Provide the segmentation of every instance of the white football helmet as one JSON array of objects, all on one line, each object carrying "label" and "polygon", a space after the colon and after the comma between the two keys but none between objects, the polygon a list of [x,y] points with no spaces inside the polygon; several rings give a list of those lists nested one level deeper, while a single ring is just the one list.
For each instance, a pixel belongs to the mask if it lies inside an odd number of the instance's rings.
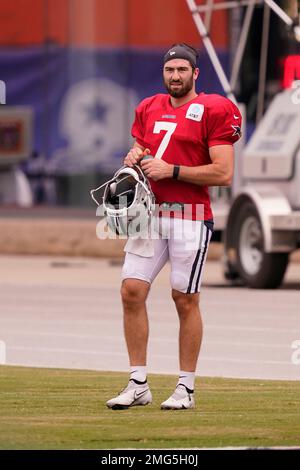
[{"label": "white football helmet", "polygon": [[132,168],[124,166],[117,171],[111,179],[97,188],[90,191],[91,196],[98,206],[102,205],[93,195],[104,187],[104,192],[102,198],[103,211],[108,225],[113,232],[119,235],[138,236],[150,228],[151,218],[155,208],[155,199],[148,180],[139,166],[137,164]]}]

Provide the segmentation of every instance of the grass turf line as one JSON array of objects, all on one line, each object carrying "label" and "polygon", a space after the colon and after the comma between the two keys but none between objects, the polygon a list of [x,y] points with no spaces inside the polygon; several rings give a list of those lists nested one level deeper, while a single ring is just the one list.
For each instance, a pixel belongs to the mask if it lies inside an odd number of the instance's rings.
[{"label": "grass turf line", "polygon": [[119,373],[56,369],[45,369],[5,366],[0,366],[0,449],[58,449],[175,448],[238,446],[256,447],[261,446],[294,446],[300,444],[300,382],[212,378],[196,378],[196,409],[181,411],[160,411],[160,403],[170,395],[176,383],[176,376],[150,375],[148,379],[153,396],[153,404],[145,407],[136,407],[126,410],[117,411],[109,410],[104,403],[125,386],[128,378],[127,374]]}]

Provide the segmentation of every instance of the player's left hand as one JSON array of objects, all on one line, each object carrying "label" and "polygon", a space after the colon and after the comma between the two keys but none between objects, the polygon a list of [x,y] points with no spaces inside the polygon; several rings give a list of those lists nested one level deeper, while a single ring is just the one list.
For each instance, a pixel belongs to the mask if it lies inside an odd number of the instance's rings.
[{"label": "player's left hand", "polygon": [[172,178],[173,172],[173,165],[168,163],[163,160],[157,158],[153,158],[151,159],[147,159],[140,161],[140,165],[146,176],[151,178],[152,180],[157,181],[166,178]]}]

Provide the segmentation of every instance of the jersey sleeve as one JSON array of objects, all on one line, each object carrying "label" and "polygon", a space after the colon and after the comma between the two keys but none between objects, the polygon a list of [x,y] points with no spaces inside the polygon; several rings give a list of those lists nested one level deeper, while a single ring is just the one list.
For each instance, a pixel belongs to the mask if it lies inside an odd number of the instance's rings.
[{"label": "jersey sleeve", "polygon": [[210,107],[207,119],[207,135],[208,147],[227,144],[233,145],[241,136],[242,117],[240,112],[236,105],[228,99],[220,96],[218,100]]}]

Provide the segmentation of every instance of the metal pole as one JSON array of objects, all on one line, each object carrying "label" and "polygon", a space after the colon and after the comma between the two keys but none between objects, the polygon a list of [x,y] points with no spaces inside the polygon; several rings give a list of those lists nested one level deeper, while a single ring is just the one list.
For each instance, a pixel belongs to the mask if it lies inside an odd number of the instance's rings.
[{"label": "metal pole", "polygon": [[282,19],[287,25],[292,26],[293,22],[293,21],[277,4],[272,0],[264,0],[265,3]]},{"label": "metal pole", "polygon": [[230,83],[232,90],[235,90],[236,85],[244,52],[251,23],[255,6],[255,0],[251,0],[247,8],[240,37],[239,44],[237,49],[233,66],[232,71]]},{"label": "metal pole", "polygon": [[263,115],[264,107],[265,92],[266,78],[267,65],[268,49],[269,37],[270,15],[270,9],[266,2],[264,6],[263,29],[261,49],[260,64],[259,73],[258,96],[257,110],[256,117],[256,125],[258,125]]},{"label": "metal pole", "polygon": [[228,98],[232,100],[235,103],[237,103],[235,98],[233,94],[228,80],[223,69],[215,50],[209,37],[205,26],[200,15],[197,10],[197,7],[194,0],[186,0],[189,8],[191,12],[195,23],[211,61],[214,68],[216,72],[222,86]]},{"label": "metal pole", "polygon": [[[212,10],[218,10],[229,9],[244,6],[248,6],[253,0],[240,0],[238,1],[231,1],[219,3],[215,3],[212,8]],[[206,4],[207,5],[202,5],[196,6],[197,10],[199,13],[208,11],[208,9],[212,7],[210,7]],[[254,0],[255,2],[256,5],[260,5],[263,4],[264,0]]]},{"label": "metal pole", "polygon": [[208,8],[208,9],[205,14],[205,26],[208,32],[210,31],[211,21],[212,13],[214,6],[214,0],[208,0],[207,4]]},{"label": "metal pole", "polygon": [[[298,14],[298,10],[300,6],[300,2],[297,1],[299,0],[292,0],[290,1],[291,5],[289,7],[290,11],[289,12],[291,17],[293,18],[297,18]],[[299,2],[299,7],[298,5]]]}]

